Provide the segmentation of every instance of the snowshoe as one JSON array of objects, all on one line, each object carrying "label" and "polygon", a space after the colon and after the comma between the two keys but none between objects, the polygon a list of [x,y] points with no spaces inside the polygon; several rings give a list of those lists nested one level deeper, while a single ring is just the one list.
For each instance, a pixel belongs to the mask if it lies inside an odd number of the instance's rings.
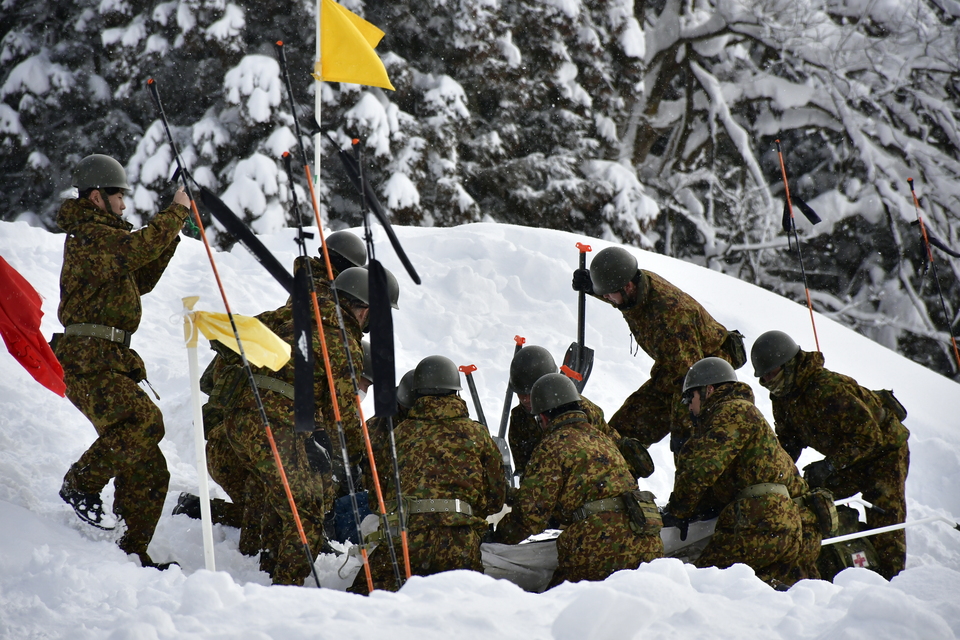
[{"label": "snowshoe", "polygon": [[102,502],[99,494],[84,493],[75,489],[65,480],[59,492],[60,497],[73,508],[79,518],[88,524],[105,531],[111,531],[115,529],[115,525],[104,524],[104,514]]},{"label": "snowshoe", "polygon": [[184,514],[193,519],[201,519],[201,512],[200,497],[183,491],[179,496],[176,506],[172,509],[172,515]]}]

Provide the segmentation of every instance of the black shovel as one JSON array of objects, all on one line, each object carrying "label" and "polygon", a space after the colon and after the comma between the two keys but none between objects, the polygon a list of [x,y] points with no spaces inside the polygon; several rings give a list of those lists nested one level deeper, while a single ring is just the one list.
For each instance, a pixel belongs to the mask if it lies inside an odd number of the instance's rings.
[{"label": "black shovel", "polygon": [[[573,379],[578,392],[582,392],[592,370],[594,359],[594,351],[584,345],[585,315],[585,294],[582,290],[579,294],[578,309],[578,326],[577,341],[571,343],[564,357],[563,364],[580,375],[580,380]],[[586,253],[592,250],[590,246],[578,242],[576,246],[579,251],[579,269],[586,269]]]}]

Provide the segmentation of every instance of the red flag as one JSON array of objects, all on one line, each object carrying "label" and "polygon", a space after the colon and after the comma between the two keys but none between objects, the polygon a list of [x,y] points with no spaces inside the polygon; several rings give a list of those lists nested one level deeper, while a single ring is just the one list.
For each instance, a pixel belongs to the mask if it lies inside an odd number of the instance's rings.
[{"label": "red flag", "polygon": [[41,297],[25,279],[0,256],[0,332],[8,350],[37,381],[62,397],[66,394],[62,367],[40,331],[40,324],[43,313],[41,309]]}]

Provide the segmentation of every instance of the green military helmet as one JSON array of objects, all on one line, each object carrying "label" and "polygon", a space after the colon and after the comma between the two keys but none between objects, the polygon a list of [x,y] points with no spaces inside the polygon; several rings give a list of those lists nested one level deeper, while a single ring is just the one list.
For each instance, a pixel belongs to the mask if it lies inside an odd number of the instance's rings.
[{"label": "green military helmet", "polygon": [[619,291],[625,287],[636,275],[638,270],[638,262],[635,256],[621,247],[609,247],[599,251],[590,263],[590,273],[594,294],[601,296]]},{"label": "green military helmet", "polygon": [[363,364],[361,376],[373,383],[374,381],[372,355],[372,351],[370,341],[366,339],[362,339],[361,343],[363,354]]},{"label": "green military helmet", "polygon": [[362,267],[352,267],[345,270],[338,275],[334,281],[333,286],[338,292],[346,294],[358,300],[364,304],[369,306],[369,294],[368,271]]},{"label": "green military helmet", "polygon": [[[367,261],[366,249],[363,241],[354,234],[348,231],[338,231],[331,234],[325,238],[325,244],[332,254],[336,254],[342,257],[349,263],[346,267],[353,266],[360,267],[365,265]],[[333,261],[333,255],[331,255],[331,261]]]},{"label": "green military helmet", "polygon": [[390,299],[392,309],[399,309],[398,303],[400,292],[400,288],[398,280],[390,270],[384,268],[385,273],[387,278],[388,292]]},{"label": "green military helmet", "polygon": [[123,166],[116,160],[109,156],[101,154],[92,154],[82,159],[77,165],[73,173],[73,186],[78,188],[80,193],[93,189],[110,188],[117,188],[127,190],[131,189]]},{"label": "green military helmet", "polygon": [[[399,282],[392,272],[384,267],[383,269],[386,275],[388,294],[390,301],[391,307],[395,309],[399,309],[398,302],[399,301],[400,289]],[[363,268],[368,269],[368,266]]]},{"label": "green military helmet", "polygon": [[558,372],[558,368],[553,357],[547,349],[539,346],[532,345],[521,348],[515,355],[510,366],[509,383],[514,392],[521,394],[530,394],[535,382],[545,375]]},{"label": "green military helmet", "polygon": [[754,343],[751,350],[751,361],[755,370],[754,375],[759,378],[788,362],[800,351],[799,345],[786,333],[776,330],[771,330],[760,335]]},{"label": "green military helmet", "polygon": [[415,370],[408,370],[401,378],[397,388],[397,403],[404,408],[409,409],[413,406],[416,400],[416,395],[414,389],[414,384]]},{"label": "green military helmet", "polygon": [[738,381],[735,371],[730,363],[718,357],[707,357],[694,364],[686,374],[683,385],[683,392],[693,389],[729,382],[734,382]]},{"label": "green military helmet", "polygon": [[441,395],[451,391],[461,389],[459,370],[452,360],[443,356],[433,355],[425,358],[415,368],[414,381],[414,390],[421,395]]},{"label": "green military helmet", "polygon": [[548,373],[535,382],[531,390],[531,413],[535,416],[564,405],[580,401],[581,397],[572,381],[566,376],[560,373]]}]

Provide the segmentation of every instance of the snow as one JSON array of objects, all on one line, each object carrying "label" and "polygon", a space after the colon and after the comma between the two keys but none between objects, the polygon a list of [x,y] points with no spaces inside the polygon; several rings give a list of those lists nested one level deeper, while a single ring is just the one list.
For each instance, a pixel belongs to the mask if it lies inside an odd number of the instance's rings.
[{"label": "snow", "polygon": [[205,31],[208,39],[221,40],[227,40],[239,36],[246,24],[244,10],[232,3],[226,6],[223,17],[219,20],[211,24]]},{"label": "snow", "polygon": [[51,62],[48,51],[44,49],[39,53],[26,59],[11,70],[0,90],[0,99],[23,92],[28,92],[38,96],[46,95],[51,89],[68,90],[73,87],[74,79],[70,71],[58,63]]},{"label": "snow", "polygon": [[275,59],[259,54],[245,56],[236,67],[227,72],[224,79],[224,88],[228,102],[240,105],[242,98],[246,97],[246,115],[257,123],[267,122],[271,116],[271,109],[281,103],[281,85],[279,64]]},{"label": "snow", "polygon": [[[197,483],[181,314],[182,296],[201,295],[199,309],[223,311],[202,244],[185,237],[157,288],[143,299],[145,317],[131,345],[143,356],[165,418],[166,436],[161,444],[171,472],[169,494],[150,551],[157,561],[175,559],[182,565],[163,572],[143,568],[81,522],[56,495],[64,472],[96,436],[91,425],[70,403],[39,386],[8,354],[0,353],[0,557],[0,638],[142,639],[203,638],[283,639],[392,637],[399,640],[445,638],[761,638],[798,640],[812,638],[956,638],[960,630],[960,534],[941,523],[908,529],[908,569],[889,583],[865,569],[846,570],[834,582],[803,581],[784,594],[769,589],[743,564],[724,570],[694,568],[671,559],[659,560],[595,583],[564,584],[544,594],[528,594],[509,582],[465,571],[413,579],[398,593],[375,592],[369,599],[328,588],[271,587],[254,560],[237,553],[238,532],[215,525],[216,573],[204,570],[199,522],[168,515],[180,491],[196,491]],[[577,260],[576,241],[588,242],[596,253],[610,243],[563,232],[485,223],[452,228],[396,227],[396,232],[424,282],[414,287],[379,228],[374,229],[378,257],[398,276],[403,290],[395,316],[398,374],[434,352],[479,368],[474,375],[487,416],[498,414],[516,334],[561,356],[576,333],[576,296],[568,284]],[[908,410],[912,464],[907,493],[910,518],[960,515],[960,434],[956,429],[960,398],[958,386],[818,314],[817,328],[828,367],[851,375],[870,388],[893,388]],[[807,350],[814,345],[806,307],[719,273],[632,248],[642,265],[687,290],[726,326],[744,331],[748,347],[761,332],[777,327],[789,333]],[[631,357],[627,327],[617,311],[592,300],[587,303],[586,343],[596,351],[596,365],[585,393],[610,415],[647,376],[652,361],[642,353]],[[43,334],[62,330],[56,318],[63,237],[20,222],[0,222],[0,254],[44,296]],[[233,310],[248,315],[283,304],[286,294],[241,246],[214,254]],[[665,442],[651,448],[658,470],[643,484],[665,502],[672,485],[672,460]],[[281,229],[260,238],[287,265],[295,255],[292,229]],[[770,402],[747,366],[737,374],[757,392],[759,408],[770,418]],[[336,585],[337,560],[324,555],[318,563],[324,584]],[[213,353],[201,347],[201,367]],[[817,457],[806,452],[801,465]]]}]

